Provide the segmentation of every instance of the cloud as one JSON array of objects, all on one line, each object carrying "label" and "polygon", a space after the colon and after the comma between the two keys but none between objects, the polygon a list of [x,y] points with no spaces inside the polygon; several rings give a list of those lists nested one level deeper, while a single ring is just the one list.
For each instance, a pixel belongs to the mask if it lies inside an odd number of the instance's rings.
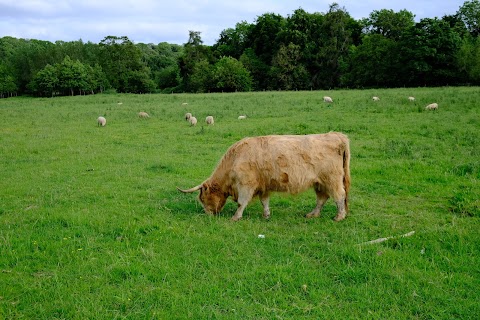
[{"label": "cloud", "polygon": [[[61,0],[57,1],[43,0],[0,0],[0,37],[7,36],[53,41],[72,41],[81,39],[98,43],[106,36],[128,36],[133,42],[155,43],[164,42],[182,44],[188,41],[189,31],[199,31],[205,44],[210,45],[214,44],[223,30],[230,28],[243,21],[254,23],[257,17],[266,13],[275,13],[286,17],[299,8],[311,13],[316,12],[327,13],[332,0],[291,0],[287,1],[267,0],[262,1],[250,0],[179,0],[167,1],[145,0],[81,0]],[[417,19],[428,17],[441,17],[446,14],[454,14],[463,3],[463,0],[437,1],[439,0],[392,0],[387,2],[378,0],[347,0],[337,2],[348,11],[353,18],[358,19],[366,17],[375,10],[390,9],[397,11],[405,9],[416,15]]]}]

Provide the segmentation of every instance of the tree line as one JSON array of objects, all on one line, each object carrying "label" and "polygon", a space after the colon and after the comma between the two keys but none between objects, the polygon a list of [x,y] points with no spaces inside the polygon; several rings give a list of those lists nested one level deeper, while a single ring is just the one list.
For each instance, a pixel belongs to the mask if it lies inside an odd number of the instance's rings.
[{"label": "tree line", "polygon": [[257,17],[255,23],[239,22],[234,27],[223,30],[213,46],[204,45],[199,31],[190,31],[188,41],[182,45],[164,43],[154,44],[134,43],[126,37],[107,36],[99,44],[80,41],[67,42],[59,41],[55,42],[7,37],[0,38],[0,97],[27,94],[45,96],[89,94],[111,90],[134,93],[165,92],[217,92],[279,90],[312,90],[338,88],[402,87],[480,84],[480,0],[465,1],[456,13],[438,18],[425,18],[415,22],[413,13],[406,10],[396,11],[384,9],[374,11],[366,18],[355,21],[344,8],[333,2],[326,13],[309,13],[300,8],[286,17],[273,13],[267,13]]}]

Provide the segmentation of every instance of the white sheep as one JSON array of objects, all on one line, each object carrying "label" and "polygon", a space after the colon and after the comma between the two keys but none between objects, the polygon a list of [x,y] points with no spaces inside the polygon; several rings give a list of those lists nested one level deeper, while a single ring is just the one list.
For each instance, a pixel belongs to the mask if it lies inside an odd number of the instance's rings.
[{"label": "white sheep", "polygon": [[436,103],[432,103],[428,105],[424,108],[427,110],[437,110],[438,108],[438,104]]},{"label": "white sheep", "polygon": [[323,99],[324,102],[331,103],[333,102],[333,99],[332,98],[328,96],[324,96]]},{"label": "white sheep", "polygon": [[208,116],[207,115],[206,120],[207,125],[212,125],[214,124],[214,120],[213,116]]},{"label": "white sheep", "polygon": [[188,121],[189,121],[192,116],[192,114],[190,113],[186,113],[185,116],[185,120]]},{"label": "white sheep", "polygon": [[188,103],[187,102],[183,102],[182,105],[188,105]]},{"label": "white sheep", "polygon": [[144,112],[139,112],[138,115],[139,118],[149,118],[149,117],[148,113]]},{"label": "white sheep", "polygon": [[376,96],[373,96],[372,99],[374,101],[380,101],[380,98]]},{"label": "white sheep", "polygon": [[412,102],[415,101],[415,97],[411,96],[410,97],[409,95],[408,100]]},{"label": "white sheep", "polygon": [[238,120],[243,120],[247,118],[247,116],[245,115],[240,115],[238,118]]},{"label": "white sheep", "polygon": [[192,116],[189,118],[189,121],[191,125],[191,126],[195,126],[197,124],[197,120],[196,117]]},{"label": "white sheep", "polygon": [[100,115],[97,119],[98,126],[100,126],[104,127],[106,124],[106,118],[101,116]]}]

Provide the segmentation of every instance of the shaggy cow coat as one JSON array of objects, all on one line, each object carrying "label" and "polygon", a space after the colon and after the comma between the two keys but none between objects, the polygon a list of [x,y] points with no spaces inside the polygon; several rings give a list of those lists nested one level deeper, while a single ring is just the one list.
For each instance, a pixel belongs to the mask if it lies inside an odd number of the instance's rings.
[{"label": "shaggy cow coat", "polygon": [[258,196],[262,202],[265,218],[270,217],[269,198],[271,192],[284,192],[295,194],[313,188],[317,196],[317,204],[313,211],[306,215],[310,218],[319,216],[324,203],[331,197],[335,200],[338,211],[335,221],[345,219],[348,209],[348,194],[350,186],[350,155],[349,140],[345,134],[334,132],[324,134],[298,135],[274,135],[245,138],[232,145],[221,159],[211,176],[201,184],[188,190],[179,190],[183,192],[192,192],[200,190],[199,199],[207,213],[219,213],[230,196],[238,205],[238,209],[232,219],[237,220],[241,219],[243,211],[253,197]]}]

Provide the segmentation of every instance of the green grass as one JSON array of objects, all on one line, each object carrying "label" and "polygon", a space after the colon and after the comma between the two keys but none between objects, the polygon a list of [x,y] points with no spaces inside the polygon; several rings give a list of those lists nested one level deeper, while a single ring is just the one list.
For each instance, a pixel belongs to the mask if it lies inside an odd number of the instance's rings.
[{"label": "green grass", "polygon": [[[480,317],[480,106],[480,89],[476,87],[313,92],[278,92],[183,95],[103,95],[46,99],[18,98],[0,99],[0,319],[449,319],[474,319]],[[333,130],[348,134],[352,149],[350,212],[346,220],[335,224],[336,208],[330,199],[319,219],[306,220],[302,217],[316,204],[313,191],[294,196],[276,193],[271,200],[272,218],[266,222],[258,199],[251,203],[238,223],[229,221],[237,206],[230,201],[218,217],[207,216],[193,194],[180,194],[175,187],[190,188],[207,178],[226,149],[242,137],[270,134],[302,134],[327,132]],[[404,234],[415,230],[413,236],[367,245],[358,244],[378,238]],[[183,116],[190,111],[200,120],[196,127],[189,127]],[[96,127],[96,117],[106,115],[107,127]],[[440,110],[427,112],[423,106],[438,101]],[[203,121],[207,115],[215,116],[215,125],[207,127]],[[138,111],[149,112],[151,119],[137,119]],[[334,98],[334,104],[322,103],[325,93]],[[249,116],[245,121],[236,120],[241,113]],[[406,101],[409,95],[416,96],[416,103]],[[370,101],[376,94],[382,101]]]}]

